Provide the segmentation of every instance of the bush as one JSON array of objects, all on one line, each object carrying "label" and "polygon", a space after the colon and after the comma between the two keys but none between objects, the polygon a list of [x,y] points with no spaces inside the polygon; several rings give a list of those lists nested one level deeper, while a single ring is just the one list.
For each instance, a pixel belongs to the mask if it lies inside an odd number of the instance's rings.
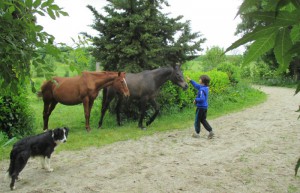
[{"label": "bush", "polygon": [[0,125],[1,131],[7,134],[9,138],[11,138],[15,136],[19,137],[29,135],[33,133],[33,128],[34,120],[33,113],[30,113],[28,100],[26,98],[24,93],[17,95],[10,95],[0,96]]},{"label": "bush", "polygon": [[274,77],[275,71],[271,70],[269,66],[265,63],[261,61],[259,62],[251,63],[248,65],[242,67],[241,76],[242,77],[248,79],[254,80],[255,81],[263,79],[266,79]]},{"label": "bush", "polygon": [[221,48],[217,46],[213,46],[213,47],[207,50],[205,55],[201,58],[203,58],[203,66],[205,71],[208,71],[213,69],[219,65],[220,64],[226,61],[226,56],[224,54],[224,50]]},{"label": "bush", "polygon": [[233,85],[237,84],[241,79],[240,73],[240,69],[236,66],[233,65],[233,64],[226,62],[221,64],[217,67],[217,70],[227,73],[229,80]]},{"label": "bush", "polygon": [[[189,76],[189,77],[197,82],[198,82],[200,76],[204,74],[208,75],[209,76],[211,80],[210,85],[210,93],[213,94],[213,93],[216,94],[224,92],[230,85],[230,82],[228,76],[225,72],[221,72],[216,70],[211,70],[213,71],[203,72],[193,72],[189,71],[185,72],[185,76]],[[197,91],[191,86],[189,86],[187,93],[189,99],[193,99],[193,97],[195,97]]]}]

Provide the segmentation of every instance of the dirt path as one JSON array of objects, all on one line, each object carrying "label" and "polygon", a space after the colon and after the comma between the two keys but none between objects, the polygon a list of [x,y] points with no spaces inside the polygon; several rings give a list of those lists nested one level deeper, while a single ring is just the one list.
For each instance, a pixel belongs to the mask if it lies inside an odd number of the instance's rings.
[{"label": "dirt path", "polygon": [[[206,140],[207,133],[203,131],[200,139],[191,138],[192,128],[181,131],[176,131],[165,133],[158,133],[153,136],[143,138],[135,141],[131,140],[117,143],[100,148],[91,148],[81,151],[75,151],[54,153],[52,161],[54,172],[48,173],[40,169],[39,159],[32,159],[21,174],[23,179],[17,183],[15,193],[36,192],[41,193],[56,192],[79,193],[77,192],[92,193],[98,192],[105,193],[145,193],[212,192],[216,193],[225,192],[300,192],[300,177],[294,177],[294,170],[295,164],[300,155],[300,120],[296,120],[299,115],[295,111],[300,103],[300,94],[293,96],[294,89],[270,87],[259,88],[269,95],[267,102],[240,112],[227,115],[210,121],[211,125],[215,128],[216,137],[212,140]],[[9,192],[9,182],[0,181],[0,192]],[[4,174],[8,166],[8,161],[0,163],[1,174]]]}]

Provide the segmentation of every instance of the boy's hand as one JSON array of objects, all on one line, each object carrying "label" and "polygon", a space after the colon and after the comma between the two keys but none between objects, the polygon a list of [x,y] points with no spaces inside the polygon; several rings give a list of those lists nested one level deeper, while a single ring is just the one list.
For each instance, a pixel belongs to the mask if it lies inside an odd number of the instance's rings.
[{"label": "boy's hand", "polygon": [[189,82],[191,80],[190,77],[187,76],[186,78]]}]

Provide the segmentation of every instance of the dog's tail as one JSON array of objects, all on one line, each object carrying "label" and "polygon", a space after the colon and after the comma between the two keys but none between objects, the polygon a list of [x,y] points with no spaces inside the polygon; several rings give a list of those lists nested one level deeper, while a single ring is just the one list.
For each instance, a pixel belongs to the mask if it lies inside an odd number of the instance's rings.
[{"label": "dog's tail", "polygon": [[13,149],[10,154],[10,162],[9,169],[8,169],[6,174],[6,178],[11,177],[15,169],[16,153],[16,149]]},{"label": "dog's tail", "polygon": [[21,151],[23,150],[19,148],[13,148],[10,154],[10,163],[9,167],[7,171],[7,177],[12,177],[13,174],[15,170],[15,163],[17,160],[17,156],[20,152]]}]

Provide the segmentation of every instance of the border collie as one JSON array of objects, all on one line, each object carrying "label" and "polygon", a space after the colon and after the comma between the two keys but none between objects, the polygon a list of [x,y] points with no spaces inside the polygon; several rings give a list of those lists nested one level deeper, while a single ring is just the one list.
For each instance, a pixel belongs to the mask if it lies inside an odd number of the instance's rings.
[{"label": "border collie", "polygon": [[53,130],[49,130],[41,134],[24,138],[14,144],[13,148],[10,154],[10,163],[7,175],[11,178],[10,189],[13,190],[15,189],[15,182],[18,178],[19,173],[23,170],[29,158],[37,156],[41,157],[41,163],[43,168],[50,172],[54,171],[50,166],[50,158],[56,146],[67,141],[67,138],[69,130],[66,126],[61,128],[57,128]]}]

